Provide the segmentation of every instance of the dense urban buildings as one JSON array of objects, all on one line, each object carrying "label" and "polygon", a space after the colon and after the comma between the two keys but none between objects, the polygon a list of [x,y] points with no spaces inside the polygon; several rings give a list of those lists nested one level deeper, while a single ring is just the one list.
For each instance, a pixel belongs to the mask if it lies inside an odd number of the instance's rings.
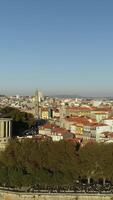
[{"label": "dense urban buildings", "polygon": [[[89,142],[103,142],[108,143],[113,142],[113,101],[108,99],[104,100],[79,98],[70,98],[50,97],[44,96],[42,92],[36,91],[34,96],[20,96],[18,95],[9,97],[5,96],[0,97],[0,108],[7,107],[11,107],[19,109],[20,111],[30,113],[34,115],[34,119],[39,120],[45,120],[45,123],[38,126],[38,131],[34,132],[36,137],[40,139],[50,139],[54,141],[66,140],[82,142],[82,144]],[[29,138],[35,137],[31,133],[29,136],[29,130],[27,136]]]},{"label": "dense urban buildings", "polygon": [[[76,193],[80,192],[83,193],[97,192],[99,193],[108,191],[109,193],[113,193],[113,174],[109,171],[112,171],[113,159],[113,144],[108,144],[113,142],[113,100],[104,99],[100,100],[81,98],[67,98],[45,96],[37,90],[34,96],[19,96],[10,97],[2,96],[0,100],[0,149],[1,153],[0,162],[1,163],[0,170],[0,184],[2,187],[15,188],[19,191],[23,190],[29,192],[39,192],[42,190],[47,192],[54,191],[58,193],[63,190],[64,192],[69,191]],[[17,139],[11,139],[12,137]]]}]

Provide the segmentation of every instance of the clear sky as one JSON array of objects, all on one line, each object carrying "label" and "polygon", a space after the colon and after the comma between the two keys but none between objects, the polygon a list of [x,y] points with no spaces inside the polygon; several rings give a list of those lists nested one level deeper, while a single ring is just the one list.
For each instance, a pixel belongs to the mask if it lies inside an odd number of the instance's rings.
[{"label": "clear sky", "polygon": [[113,0],[1,0],[0,3],[0,94],[33,94],[36,88],[38,88],[46,94],[73,94],[95,96],[109,95],[113,96]]}]

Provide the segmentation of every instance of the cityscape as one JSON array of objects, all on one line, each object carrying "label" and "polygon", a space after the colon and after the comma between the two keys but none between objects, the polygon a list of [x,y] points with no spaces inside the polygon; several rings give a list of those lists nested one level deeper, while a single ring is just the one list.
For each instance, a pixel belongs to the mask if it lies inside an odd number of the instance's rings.
[{"label": "cityscape", "polygon": [[[1,156],[1,161],[2,165],[10,163],[10,159],[14,159],[13,163],[19,162],[21,172],[17,172],[15,177],[15,168],[19,168],[12,163],[10,164],[14,171],[8,173],[9,175],[1,179],[1,185],[0,189],[3,191],[8,190],[8,191],[29,192],[46,194],[51,193],[51,194],[58,193],[58,194],[65,193],[69,194],[70,193],[93,194],[97,193],[102,194],[113,194],[112,177],[112,173],[108,173],[108,177],[106,176],[106,164],[109,172],[110,166],[108,163],[110,162],[112,168],[113,130],[113,99],[98,99],[94,98],[90,99],[86,98],[67,98],[46,96],[40,91],[36,90],[33,96],[7,96],[1,95],[0,100],[0,151],[5,153],[7,158],[6,162]],[[40,180],[26,180],[26,175],[27,171],[25,172],[21,168],[23,166],[30,167],[29,162],[31,162],[36,171],[34,176],[43,176],[48,180],[44,180],[40,177]],[[71,167],[71,172],[75,178],[73,177],[71,181],[62,169],[57,166],[61,155],[65,158],[63,165],[70,159],[70,164],[67,164],[66,168]],[[39,158],[34,156],[34,151],[38,156],[40,148],[44,149],[39,155],[43,157],[45,165],[44,169],[41,162],[40,166],[43,170],[47,167],[48,175],[42,175],[46,172],[36,170],[33,162],[37,163]],[[19,160],[18,144],[20,149],[22,157],[27,156],[26,151],[30,144],[29,154],[28,164],[24,163],[24,161],[17,161],[15,159]],[[21,173],[25,176],[25,182],[23,185],[20,178],[17,184],[18,176],[22,176],[18,173]],[[109,147],[111,157],[105,157],[107,151],[109,154]],[[71,155],[67,158],[65,157],[69,149]],[[43,151],[45,151],[49,158],[44,158]],[[79,171],[73,170],[73,164],[77,167]],[[62,181],[58,179],[61,177],[58,173],[64,173],[62,176]],[[93,170],[89,163],[92,158]],[[51,177],[52,172],[54,175],[54,167],[55,167],[56,174]],[[17,153],[17,158],[10,156]],[[71,165],[71,159],[75,159],[74,163]],[[86,169],[82,170],[83,165],[86,165]],[[101,157],[101,163],[99,160],[99,154]],[[78,156],[81,161],[77,162]],[[52,164],[54,159],[55,166]],[[7,177],[10,180],[6,182]],[[86,160],[88,156],[90,160]],[[51,165],[52,169],[48,169]],[[90,169],[90,173],[86,171]],[[32,177],[34,175],[30,171]],[[101,167],[104,169],[101,172]],[[13,183],[11,180],[13,176]],[[66,152],[63,151],[67,148]],[[60,148],[60,151],[56,150]],[[58,154],[55,158],[55,154]],[[84,156],[86,153],[86,159]],[[5,175],[2,174],[1,177]],[[54,181],[54,176],[56,177]],[[94,158],[90,157],[94,156]],[[104,164],[105,168],[103,168]],[[88,173],[88,175],[84,174]],[[24,144],[24,151],[23,149]]]},{"label": "cityscape", "polygon": [[91,200],[113,200],[113,76],[113,1],[111,0],[43,0],[5,0],[0,2],[0,89],[0,200]]},{"label": "cityscape", "polygon": [[[81,98],[63,98],[44,96],[44,94],[37,90],[33,96],[18,96],[20,95],[12,96],[0,96],[0,108],[3,109],[6,107],[9,107],[20,110],[20,112],[24,112],[32,114],[36,122],[41,121],[42,119],[43,123],[36,126],[38,127],[33,130],[29,129],[24,131],[22,138],[32,138],[35,136],[40,140],[49,140],[56,141],[65,140],[82,143],[80,144],[84,145],[87,143],[93,143],[97,142],[102,143],[113,143],[113,100],[101,99],[101,100]],[[2,112],[1,114],[1,124],[2,122]],[[20,135],[16,136],[21,139]]]}]

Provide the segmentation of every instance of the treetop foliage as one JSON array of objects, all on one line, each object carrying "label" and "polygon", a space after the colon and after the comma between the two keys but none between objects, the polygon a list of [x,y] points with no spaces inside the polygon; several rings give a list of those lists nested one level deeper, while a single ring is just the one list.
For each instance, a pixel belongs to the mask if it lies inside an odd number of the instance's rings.
[{"label": "treetop foliage", "polygon": [[91,178],[95,180],[102,179],[107,179],[113,181],[113,174],[112,170],[113,166],[113,144],[106,145],[102,144],[88,144],[77,151],[76,145],[75,143],[62,141],[58,142],[39,142],[34,139],[25,139],[20,142],[16,139],[12,139],[9,143],[5,151],[0,154],[0,184],[15,187],[33,186],[42,185],[66,185],[73,184],[79,179],[86,179]]}]

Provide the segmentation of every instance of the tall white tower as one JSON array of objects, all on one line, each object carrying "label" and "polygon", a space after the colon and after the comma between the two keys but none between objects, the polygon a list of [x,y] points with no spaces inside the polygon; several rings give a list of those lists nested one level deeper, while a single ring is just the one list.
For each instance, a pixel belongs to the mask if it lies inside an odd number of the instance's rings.
[{"label": "tall white tower", "polygon": [[38,119],[39,117],[39,94],[38,89],[35,93],[35,115]]},{"label": "tall white tower", "polygon": [[35,116],[38,118],[42,117],[41,116],[41,102],[44,98],[43,94],[41,93],[43,92],[41,92],[37,90],[36,89],[35,96],[35,103],[34,101],[35,105]]}]

